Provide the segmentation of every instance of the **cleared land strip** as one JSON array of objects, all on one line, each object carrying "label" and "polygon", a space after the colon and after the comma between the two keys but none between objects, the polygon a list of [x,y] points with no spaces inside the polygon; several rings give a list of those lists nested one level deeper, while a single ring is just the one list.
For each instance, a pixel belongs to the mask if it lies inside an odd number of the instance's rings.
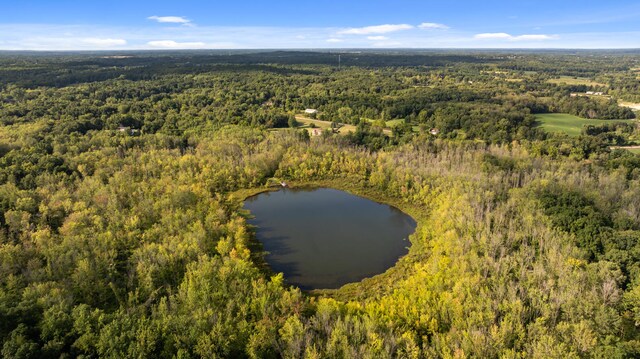
[{"label": "cleared land strip", "polygon": [[[298,115],[295,116],[297,121],[306,124],[313,124],[320,128],[324,129],[327,128],[331,128],[331,121],[326,121],[314,119]],[[344,134],[351,132],[356,132],[356,126],[348,124],[342,124],[338,131],[339,133]],[[392,131],[389,129],[383,129],[383,133],[390,136],[392,135]]]},{"label": "cleared land strip", "polygon": [[640,110],[640,103],[634,103],[622,101],[620,103],[619,101],[619,105],[623,107],[627,107],[632,109],[635,110]]},{"label": "cleared land strip", "polygon": [[640,146],[636,145],[632,145],[634,146],[610,146],[609,148],[612,150],[619,149],[628,151],[635,154],[640,154]]}]

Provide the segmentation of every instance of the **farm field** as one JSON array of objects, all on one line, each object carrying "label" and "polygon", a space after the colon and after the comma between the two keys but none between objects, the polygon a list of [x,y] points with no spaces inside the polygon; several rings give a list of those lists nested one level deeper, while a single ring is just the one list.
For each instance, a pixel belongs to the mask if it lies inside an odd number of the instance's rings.
[{"label": "farm field", "polygon": [[[300,123],[304,125],[308,125],[313,124],[318,127],[323,129],[331,127],[331,121],[324,121],[315,119],[311,119],[303,116],[296,116],[296,120]],[[356,126],[348,124],[343,124],[337,132],[341,134],[346,134],[350,132],[356,132]],[[389,136],[392,136],[392,131],[388,129],[383,129],[383,133]],[[388,120],[387,125],[389,122],[393,122]],[[398,121],[403,121],[401,120],[395,120]]]},{"label": "farm field", "polygon": [[535,116],[540,125],[545,130],[554,133],[565,133],[571,136],[576,136],[580,135],[584,125],[600,125],[605,123],[616,122],[631,122],[636,120],[610,120],[588,119],[581,118],[570,114],[546,113],[548,114],[540,114]]},{"label": "farm field", "polygon": [[555,78],[547,80],[548,83],[558,84],[575,85],[598,86],[609,86],[606,84],[604,84],[585,77],[560,76],[559,78]]},{"label": "farm field", "polygon": [[[321,129],[331,128],[331,122],[314,119],[309,118],[301,116],[296,116],[296,119],[300,124],[308,126],[312,124]],[[337,132],[344,135],[350,132],[355,132],[357,127],[347,124],[343,124]]]}]

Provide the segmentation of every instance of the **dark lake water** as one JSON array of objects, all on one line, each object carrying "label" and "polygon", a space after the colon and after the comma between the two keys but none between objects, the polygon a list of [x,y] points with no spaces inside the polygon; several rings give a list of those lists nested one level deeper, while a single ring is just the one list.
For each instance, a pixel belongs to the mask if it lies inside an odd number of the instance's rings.
[{"label": "dark lake water", "polygon": [[244,206],[256,217],[248,221],[257,227],[257,237],[268,253],[266,260],[275,272],[282,272],[289,283],[304,289],[314,289],[337,288],[347,283],[356,282],[383,272],[394,265],[398,258],[407,253],[410,243],[407,237],[415,231],[416,223],[412,218],[396,208],[334,189],[322,188],[306,190],[286,189],[263,193],[247,199]]}]

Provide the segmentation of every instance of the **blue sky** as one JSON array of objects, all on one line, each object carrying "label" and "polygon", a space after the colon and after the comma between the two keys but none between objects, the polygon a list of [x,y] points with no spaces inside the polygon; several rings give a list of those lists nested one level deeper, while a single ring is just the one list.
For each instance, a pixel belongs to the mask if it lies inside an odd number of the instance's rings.
[{"label": "blue sky", "polygon": [[640,1],[599,0],[568,1],[564,0],[458,1],[403,0],[387,1],[376,0],[272,1],[195,1],[47,0],[0,0],[0,49],[25,50],[124,50],[133,49],[248,48],[640,48]]}]

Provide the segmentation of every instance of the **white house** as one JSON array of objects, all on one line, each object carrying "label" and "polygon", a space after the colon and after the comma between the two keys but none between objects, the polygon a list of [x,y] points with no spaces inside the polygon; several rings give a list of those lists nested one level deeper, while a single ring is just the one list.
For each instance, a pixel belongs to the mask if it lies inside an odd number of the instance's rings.
[{"label": "white house", "polygon": [[317,114],[318,111],[315,109],[305,109],[305,114]]}]

